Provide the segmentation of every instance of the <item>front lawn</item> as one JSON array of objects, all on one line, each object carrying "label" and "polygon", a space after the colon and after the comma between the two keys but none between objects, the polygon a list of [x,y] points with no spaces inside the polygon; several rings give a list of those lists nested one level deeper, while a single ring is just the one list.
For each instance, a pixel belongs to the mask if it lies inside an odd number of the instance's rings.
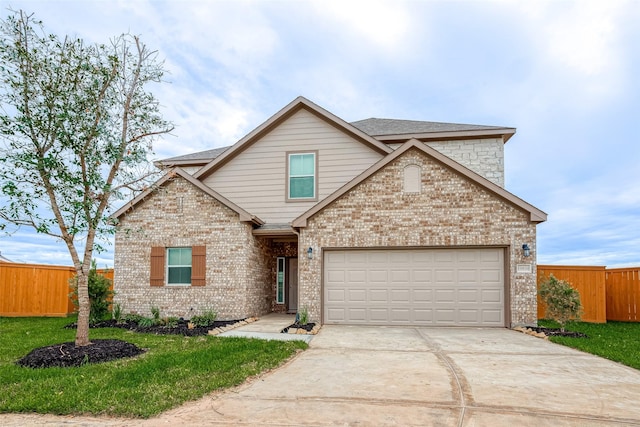
[{"label": "front lawn", "polygon": [[[570,347],[621,363],[640,370],[640,323],[633,323],[609,321],[603,324],[576,322],[567,323],[565,330],[585,333],[589,338],[549,337],[550,341]],[[537,323],[544,327],[555,328],[559,325],[553,321],[541,320]]]},{"label": "front lawn", "polygon": [[285,342],[238,338],[220,338],[209,336],[191,337],[144,334],[114,328],[92,329],[89,337],[93,339],[118,339],[130,342],[148,351],[134,358],[72,368],[46,368],[34,369],[17,366],[15,362],[35,348],[75,340],[75,330],[62,328],[76,319],[70,318],[0,318],[0,412],[28,412],[62,414],[90,414],[148,418],[188,401],[197,399],[215,390],[238,385],[249,377],[279,365],[300,349],[304,349],[308,346],[300,341]]}]

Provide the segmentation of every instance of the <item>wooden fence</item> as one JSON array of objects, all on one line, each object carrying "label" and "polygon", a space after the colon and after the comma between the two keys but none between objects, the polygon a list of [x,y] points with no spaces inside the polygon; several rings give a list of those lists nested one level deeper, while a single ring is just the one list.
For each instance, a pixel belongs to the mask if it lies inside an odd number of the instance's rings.
[{"label": "wooden fence", "polygon": [[628,321],[636,322],[640,321],[640,268],[623,268],[619,269],[606,269],[606,286],[607,320]]},{"label": "wooden fence", "polygon": [[[604,323],[608,320],[640,322],[640,268],[629,268],[607,269],[606,267],[564,266],[538,265],[538,284],[543,277],[553,274],[556,278],[568,281],[580,292],[584,313],[582,317],[583,322]],[[545,307],[538,296],[538,318],[542,319],[545,315]]]},{"label": "wooden fence", "polygon": [[[75,274],[75,269],[71,267],[34,264],[0,263],[0,316],[14,317],[41,316],[63,317],[75,312],[75,307],[69,297],[71,292],[69,281]],[[113,280],[113,270],[97,270],[107,278]]]},{"label": "wooden fence", "polygon": [[[537,282],[539,283],[544,278],[552,274],[559,279],[568,281],[580,294],[584,312],[582,318],[583,321],[595,323],[606,323],[607,317],[607,311],[605,279],[605,266],[592,267],[586,266],[559,266],[537,265]],[[544,318],[546,308],[538,295],[538,318]]]}]

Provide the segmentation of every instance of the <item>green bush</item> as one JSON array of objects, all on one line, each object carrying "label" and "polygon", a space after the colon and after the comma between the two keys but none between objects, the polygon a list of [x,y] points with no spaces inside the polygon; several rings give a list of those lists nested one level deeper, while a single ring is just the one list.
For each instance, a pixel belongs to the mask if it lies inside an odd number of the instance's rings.
[{"label": "green bush", "polygon": [[217,317],[217,313],[213,310],[206,310],[202,315],[198,315],[191,317],[190,322],[195,326],[200,327],[204,327],[211,326],[215,321]]},{"label": "green bush", "polygon": [[[115,293],[111,289],[111,280],[98,273],[95,260],[93,260],[89,271],[88,280],[88,288],[90,304],[90,323],[96,323],[108,317],[110,301]],[[71,280],[72,292],[71,296],[74,304],[78,309],[77,276],[74,276]]]},{"label": "green bush", "polygon": [[567,281],[559,280],[551,274],[548,278],[542,280],[538,292],[542,300],[546,306],[546,317],[556,321],[560,324],[561,331],[564,332],[565,324],[570,320],[579,320],[582,314],[582,306],[579,292],[570,285]]}]

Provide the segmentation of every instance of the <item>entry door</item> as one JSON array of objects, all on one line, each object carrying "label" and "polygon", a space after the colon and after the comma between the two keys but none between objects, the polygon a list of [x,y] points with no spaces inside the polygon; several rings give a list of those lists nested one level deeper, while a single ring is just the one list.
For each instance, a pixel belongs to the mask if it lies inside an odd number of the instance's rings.
[{"label": "entry door", "polygon": [[296,312],[298,308],[298,258],[288,258],[288,264],[287,291],[288,298],[287,303],[288,311]]}]

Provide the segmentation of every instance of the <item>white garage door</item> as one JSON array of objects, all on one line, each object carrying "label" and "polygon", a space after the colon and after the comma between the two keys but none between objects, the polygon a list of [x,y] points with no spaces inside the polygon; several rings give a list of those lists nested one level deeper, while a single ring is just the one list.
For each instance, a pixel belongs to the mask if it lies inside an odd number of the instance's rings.
[{"label": "white garage door", "polygon": [[340,250],[324,250],[324,322],[328,324],[415,325],[470,326],[505,326],[504,260],[503,250],[498,248],[474,249]]}]

